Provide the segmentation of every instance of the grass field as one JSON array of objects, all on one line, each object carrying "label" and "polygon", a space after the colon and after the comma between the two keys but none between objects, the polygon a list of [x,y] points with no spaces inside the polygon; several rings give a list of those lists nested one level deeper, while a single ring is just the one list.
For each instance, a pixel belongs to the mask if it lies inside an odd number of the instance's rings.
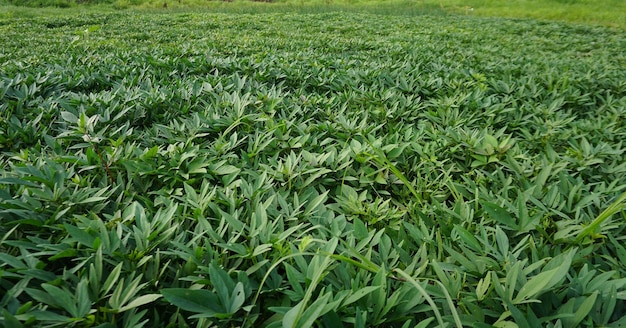
[{"label": "grass field", "polygon": [[[144,10],[149,9],[167,12],[198,11],[233,13],[271,13],[290,12],[307,13],[344,12],[359,12],[380,14],[409,16],[414,15],[458,15],[487,17],[528,18],[553,21],[560,21],[598,25],[626,29],[626,2],[622,0],[457,0],[277,0],[254,2],[247,0],[213,1],[203,0],[91,0],[87,1],[67,0],[0,0],[0,18],[4,10],[4,15],[21,16],[41,15],[43,5],[45,14],[64,12],[57,10],[50,10],[51,7],[70,7],[74,10],[97,12],[108,12],[112,10],[139,9]],[[37,7],[36,11],[23,6]],[[16,7],[15,3],[22,6]]]},{"label": "grass field", "polygon": [[384,15],[342,12],[253,14],[170,12],[49,10],[44,14],[20,7],[0,17],[0,327],[436,327],[623,327],[626,323],[626,151],[626,36],[621,29],[546,21],[483,18],[470,15]]}]

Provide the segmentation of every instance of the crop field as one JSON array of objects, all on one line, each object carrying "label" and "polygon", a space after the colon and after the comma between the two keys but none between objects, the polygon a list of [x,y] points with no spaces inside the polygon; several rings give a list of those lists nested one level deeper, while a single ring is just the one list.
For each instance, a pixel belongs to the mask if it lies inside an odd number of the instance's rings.
[{"label": "crop field", "polygon": [[158,13],[125,12],[70,14],[0,19],[0,327],[625,327],[626,315],[626,35],[623,30],[553,22],[457,16],[390,16],[360,13],[272,14]]}]

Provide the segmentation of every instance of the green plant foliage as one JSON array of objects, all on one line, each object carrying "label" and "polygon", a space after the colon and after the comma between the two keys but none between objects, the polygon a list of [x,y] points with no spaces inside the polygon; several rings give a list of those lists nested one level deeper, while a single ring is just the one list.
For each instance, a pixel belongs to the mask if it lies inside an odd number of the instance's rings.
[{"label": "green plant foliage", "polygon": [[239,15],[198,13],[160,14],[138,13],[108,13],[29,18],[0,18],[0,217],[0,327],[330,327],[341,326],[368,327],[528,327],[623,326],[626,321],[626,150],[626,59],[624,34],[611,29],[545,22],[434,16],[396,17],[352,13]]}]

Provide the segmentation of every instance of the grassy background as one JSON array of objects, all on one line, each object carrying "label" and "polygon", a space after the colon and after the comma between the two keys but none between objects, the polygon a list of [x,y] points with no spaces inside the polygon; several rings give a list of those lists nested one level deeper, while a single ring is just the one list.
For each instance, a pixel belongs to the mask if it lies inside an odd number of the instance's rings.
[{"label": "grassy background", "polygon": [[[23,7],[35,7],[86,8],[98,11],[129,9],[144,9],[176,11],[194,9],[200,9],[216,12],[249,13],[290,12],[316,13],[334,11],[352,11],[396,15],[448,14],[459,15],[470,15],[488,17],[524,18],[562,21],[606,26],[618,28],[626,28],[626,1],[620,0],[494,0],[361,0],[274,0],[270,3],[245,0],[235,0],[231,2],[202,0],[72,0],[0,0],[0,15],[31,16],[41,14],[40,10],[34,11]],[[55,10],[45,10],[44,14],[54,14]]]},{"label": "grassy background", "polygon": [[506,1],[496,0],[451,0],[441,1],[431,0],[424,2],[429,3],[441,2],[445,8],[456,8],[456,10],[463,9],[467,6],[474,9],[471,14],[483,16],[493,16],[515,18],[530,18],[555,20],[584,23],[597,24],[625,28],[626,26],[626,1],[618,0],[534,0],[510,0]]}]

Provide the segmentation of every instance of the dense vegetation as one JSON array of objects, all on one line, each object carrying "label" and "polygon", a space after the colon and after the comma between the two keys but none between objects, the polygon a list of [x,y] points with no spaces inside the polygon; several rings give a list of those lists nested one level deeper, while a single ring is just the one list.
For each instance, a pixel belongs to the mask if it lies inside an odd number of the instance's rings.
[{"label": "dense vegetation", "polygon": [[[4,15],[39,15],[42,9],[47,13],[54,13],[53,8],[70,8],[74,10],[95,10],[99,11],[148,9],[171,12],[185,10],[237,13],[297,12],[301,13],[356,12],[395,15],[457,15],[491,17],[528,18],[591,24],[626,29],[626,1],[620,0],[0,0],[0,18]],[[40,9],[29,11],[29,7]]]},{"label": "dense vegetation", "polygon": [[620,32],[585,26],[494,19],[429,17],[392,17],[342,13],[312,15],[142,14],[117,13],[0,20],[0,326],[155,327],[197,326],[296,327],[320,326],[391,327],[466,326],[525,327],[624,326],[626,322],[626,212],[624,208],[626,184],[626,36]]}]

